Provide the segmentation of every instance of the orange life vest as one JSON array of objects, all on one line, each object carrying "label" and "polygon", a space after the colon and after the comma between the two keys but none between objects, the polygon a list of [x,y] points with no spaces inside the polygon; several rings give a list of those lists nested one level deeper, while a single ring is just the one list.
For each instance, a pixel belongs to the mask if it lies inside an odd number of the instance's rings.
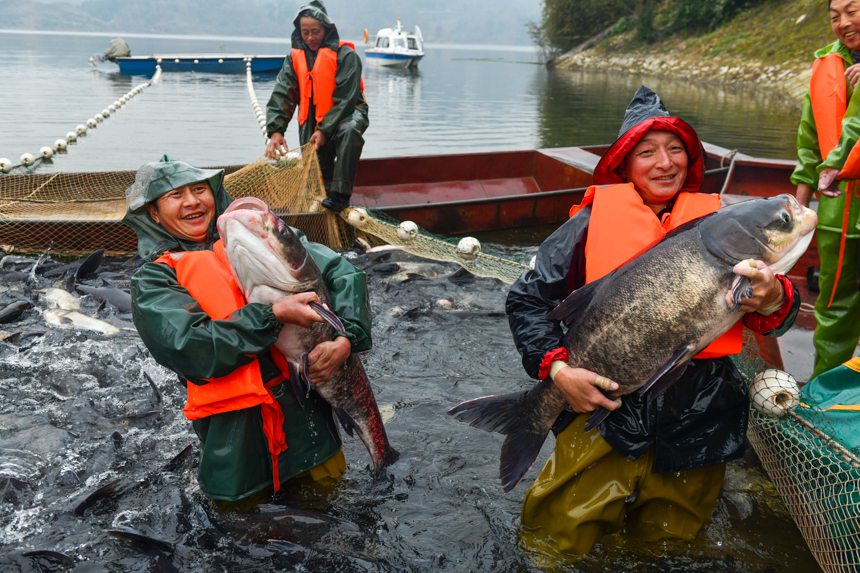
[{"label": "orange life vest", "polygon": [[[325,47],[319,47],[312,70],[308,68],[305,50],[293,48],[291,52],[292,65],[298,81],[299,93],[299,102],[298,121],[302,125],[308,120],[310,104],[313,97],[316,123],[320,123],[324,117],[333,106],[333,93],[336,86],[337,58],[338,52]],[[339,46],[348,46],[354,50],[354,44],[350,42],[340,41]],[[361,79],[361,91],[364,91],[363,79]]]},{"label": "orange life vest", "polygon": [[[830,54],[814,61],[810,83],[810,96],[812,111],[815,122],[821,156],[823,160],[839,143],[843,119],[847,108],[847,85],[845,75],[845,62],[839,54]],[[839,179],[860,179],[860,145],[855,144],[839,174]]]},{"label": "orange life vest", "polygon": [[[720,209],[719,195],[683,192],[677,194],[672,211],[659,220],[648,206],[644,204],[632,183],[603,186],[593,186],[588,189],[582,203],[571,208],[571,216],[587,205],[592,205],[585,248],[586,283],[593,282],[619,267],[662,239],[668,232],[687,222]],[[740,353],[742,349],[742,325],[740,321],[729,330],[700,352],[695,358],[712,358]]]},{"label": "orange life vest", "polygon": [[[260,405],[263,427],[272,461],[274,490],[278,491],[280,483],[278,472],[278,455],[287,449],[286,437],[283,431],[284,415],[278,402],[262,379],[259,362],[255,356],[250,361],[225,376],[207,379],[206,385],[187,382],[187,401],[182,413],[191,421],[217,414],[253,407]],[[215,243],[212,250],[168,252],[155,261],[169,266],[175,269],[178,281],[198,303],[203,311],[213,320],[224,320],[246,304],[243,294],[236,282],[226,258],[221,240]],[[267,386],[273,386],[283,381],[286,377],[282,374],[269,382]]]},{"label": "orange life vest", "polygon": [[[838,145],[841,134],[842,123],[847,107],[847,85],[845,75],[845,62],[839,54],[830,54],[814,61],[810,83],[810,100],[818,138],[820,154],[823,160]],[[846,246],[847,231],[849,224],[852,197],[856,191],[856,179],[860,178],[860,144],[855,143],[838,175],[838,179],[848,179],[843,212],[842,231],[834,284],[828,304],[828,308],[832,305],[841,276]]]}]

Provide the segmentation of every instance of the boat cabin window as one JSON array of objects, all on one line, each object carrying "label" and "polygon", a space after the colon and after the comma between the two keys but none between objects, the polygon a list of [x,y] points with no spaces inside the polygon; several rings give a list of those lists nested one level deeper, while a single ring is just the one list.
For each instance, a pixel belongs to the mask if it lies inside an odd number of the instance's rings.
[{"label": "boat cabin window", "polygon": [[376,46],[380,48],[388,48],[389,46],[389,38],[387,37],[379,37],[381,38],[377,38],[377,42]]},{"label": "boat cabin window", "polygon": [[394,47],[397,48],[406,48],[406,43],[404,38],[394,38]]},{"label": "boat cabin window", "polygon": [[407,39],[408,47],[411,50],[417,50],[418,48],[416,38],[412,37],[408,37]]}]

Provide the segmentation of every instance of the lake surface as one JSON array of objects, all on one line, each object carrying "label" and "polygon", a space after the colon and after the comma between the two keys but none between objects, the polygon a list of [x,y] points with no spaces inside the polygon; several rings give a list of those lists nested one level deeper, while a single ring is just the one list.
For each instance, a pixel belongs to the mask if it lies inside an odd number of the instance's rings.
[{"label": "lake surface", "polygon": [[[706,141],[751,154],[792,159],[799,108],[769,94],[626,74],[583,72],[548,72],[530,47],[430,45],[416,73],[367,68],[364,73],[371,120],[363,156],[370,157],[596,144],[614,140],[627,102],[641,82],[659,91],[670,111],[689,121]],[[73,171],[134,169],[166,152],[195,164],[216,165],[247,163],[261,156],[264,142],[253,113],[244,75],[173,73],[149,88],[43,169]],[[36,154],[149,78],[121,76],[111,63],[94,70],[87,58],[106,49],[110,36],[0,32],[0,83],[0,155],[16,163],[24,151]],[[133,54],[208,52],[260,54],[287,53],[289,43],[279,39],[146,37],[125,35]],[[254,76],[254,88],[261,105],[265,105],[274,83],[274,75]],[[287,134],[288,144],[299,143],[294,121]]]},{"label": "lake surface", "polygon": [[[523,493],[553,447],[550,439],[523,483],[506,495],[498,484],[499,436],[470,428],[445,415],[446,410],[468,398],[529,388],[508,330],[503,306],[508,286],[495,280],[463,276],[455,264],[430,262],[395,251],[345,255],[367,273],[373,314],[374,349],[362,356],[379,402],[392,416],[385,428],[402,457],[376,482],[369,476],[366,451],[356,438],[343,440],[349,468],[335,492],[289,490],[251,513],[223,510],[202,496],[195,480],[196,438],[181,412],[185,394],[175,375],[155,363],[130,324],[130,316],[87,296],[80,299],[82,312],[120,327],[115,337],[47,326],[45,288],[62,286],[75,268],[53,260],[11,256],[0,261],[0,309],[22,301],[30,306],[19,318],[0,327],[0,571],[535,571],[540,570],[678,572],[699,571],[808,572],[817,566],[753,454],[729,466],[727,481],[712,519],[695,543],[646,545],[614,534],[583,559],[558,559],[524,548],[517,537]],[[372,116],[364,154],[369,157],[604,143],[614,138],[627,102],[641,80],[660,91],[671,111],[689,120],[708,141],[753,154],[791,158],[797,110],[766,96],[626,75],[546,72],[530,48],[433,46],[416,74],[369,70],[365,75]],[[142,93],[44,170],[134,169],[166,152],[200,165],[236,164],[256,160],[264,147],[242,76],[171,74]],[[109,37],[0,33],[0,157],[16,158],[50,144],[145,80],[91,69],[86,58],[106,48]],[[268,54],[288,49],[285,42],[127,37],[134,53],[212,51]],[[126,290],[135,260],[113,260],[104,262],[93,282]],[[496,246],[502,256],[525,262],[535,253],[534,239]],[[257,76],[253,84],[260,101],[267,99],[274,77]]]}]

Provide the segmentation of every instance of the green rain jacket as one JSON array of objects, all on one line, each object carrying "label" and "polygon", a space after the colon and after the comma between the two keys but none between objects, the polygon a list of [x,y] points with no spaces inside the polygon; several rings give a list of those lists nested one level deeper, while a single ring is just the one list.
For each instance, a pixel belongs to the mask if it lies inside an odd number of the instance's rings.
[{"label": "green rain jacket", "polygon": [[[299,127],[300,144],[306,144],[316,129],[321,130],[329,141],[340,123],[353,117],[354,111],[362,114],[367,122],[368,106],[361,89],[361,61],[359,56],[353,49],[346,45],[339,47],[339,35],[334,22],[330,19],[322,2],[318,0],[314,0],[300,8],[294,20],[294,28],[291,38],[291,48],[305,50],[309,69],[313,67],[316,53],[311,52],[301,37],[300,20],[302,16],[310,16],[320,21],[324,26],[326,31],[322,45],[337,52],[337,70],[335,78],[336,84],[333,94],[333,105],[320,124],[316,124],[314,109],[309,110],[308,120]],[[299,88],[292,61],[291,55],[287,54],[284,64],[276,79],[275,87],[267,105],[267,137],[276,132],[284,134],[299,102]]]},{"label": "green rain jacket", "polygon": [[[217,213],[222,213],[232,200],[222,187],[223,171],[202,170],[164,156],[161,161],[148,164],[139,170],[136,181],[127,192],[129,209],[123,221],[137,233],[139,254],[145,261],[132,277],[133,319],[141,338],[157,362],[175,372],[184,388],[186,382],[205,383],[202,379],[223,376],[249,360],[248,355],[255,355],[259,360],[264,381],[277,377],[278,371],[269,356],[268,349],[276,340],[281,327],[269,305],[252,303],[236,311],[229,320],[211,320],[178,281],[174,270],[167,265],[153,262],[166,250],[181,251],[208,249],[219,238],[213,221],[206,243],[190,243],[175,238],[149,217],[145,205],[177,187],[204,180],[209,182],[215,195]],[[198,479],[203,494],[213,499],[233,501],[244,498],[272,486],[271,460],[262,428],[259,406],[215,415],[191,422],[202,443]],[[272,389],[285,415],[284,429],[289,449],[278,457],[281,483],[325,461],[337,452],[341,443],[329,406],[313,392],[302,408],[285,383]],[[330,291],[332,308],[343,321],[354,352],[371,349],[371,326],[365,276],[342,257],[325,246],[310,242],[299,234],[308,251],[319,267]]]},{"label": "green rain jacket", "polygon": [[[855,91],[848,83],[847,88],[848,105],[842,123],[842,128],[839,143],[826,157],[822,159],[818,142],[818,137],[809,93],[804,97],[801,119],[798,129],[797,140],[798,163],[791,177],[792,184],[806,183],[816,190],[818,185],[818,174],[825,168],[841,169],[845,163],[851,150],[857,142],[860,134],[860,90]],[[818,215],[818,229],[841,233],[845,200],[843,196],[833,198],[822,195],[819,200]],[[854,63],[847,47],[838,40],[817,51],[814,57],[819,58],[835,53],[842,57],[847,67]],[[860,215],[860,202],[853,200],[847,234],[848,238],[860,238],[858,227],[858,215]],[[845,189],[846,181],[840,183],[840,189]]]}]

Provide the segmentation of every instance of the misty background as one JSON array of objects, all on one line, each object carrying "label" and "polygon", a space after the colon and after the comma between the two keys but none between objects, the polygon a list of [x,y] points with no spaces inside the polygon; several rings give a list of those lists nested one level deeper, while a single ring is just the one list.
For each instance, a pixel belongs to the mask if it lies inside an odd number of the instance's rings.
[{"label": "misty background", "polygon": [[[154,34],[179,34],[217,36],[289,37],[296,12],[305,2],[294,0],[245,0],[241,3],[230,0],[48,0],[28,2],[0,0],[0,29],[73,31]],[[417,23],[427,43],[531,45],[527,29],[528,22],[540,22],[542,3],[538,0],[473,0],[467,3],[460,0],[325,0],[325,4],[343,39],[360,41],[365,27],[372,36],[379,28],[393,27],[398,17],[410,32]]]}]

